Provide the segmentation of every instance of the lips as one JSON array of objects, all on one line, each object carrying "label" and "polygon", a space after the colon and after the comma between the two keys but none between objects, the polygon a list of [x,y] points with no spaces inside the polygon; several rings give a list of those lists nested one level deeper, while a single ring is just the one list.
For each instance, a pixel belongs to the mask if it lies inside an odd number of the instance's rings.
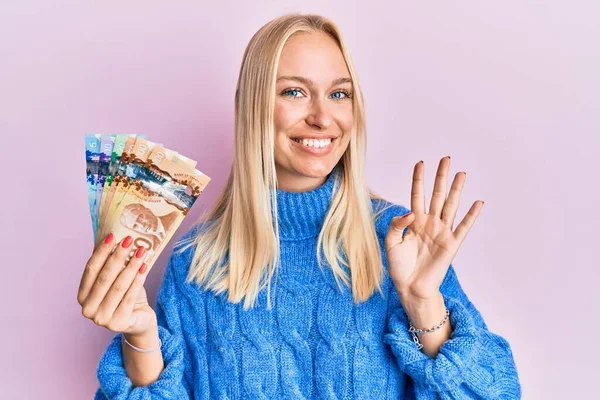
[{"label": "lips", "polygon": [[312,135],[314,136],[309,135],[307,136],[301,136],[291,137],[291,139],[309,139],[315,140],[328,139],[335,140],[337,137],[334,135]]},{"label": "lips", "polygon": [[293,146],[297,148],[301,151],[307,153],[317,156],[323,156],[329,154],[332,150],[334,146],[335,139],[329,140],[324,146],[320,146],[309,145],[298,141],[298,139],[291,138]]},{"label": "lips", "polygon": [[335,139],[316,139],[302,138],[304,139],[296,138],[292,138],[293,141],[302,145],[307,146],[320,148],[321,147],[325,147],[331,144]]}]

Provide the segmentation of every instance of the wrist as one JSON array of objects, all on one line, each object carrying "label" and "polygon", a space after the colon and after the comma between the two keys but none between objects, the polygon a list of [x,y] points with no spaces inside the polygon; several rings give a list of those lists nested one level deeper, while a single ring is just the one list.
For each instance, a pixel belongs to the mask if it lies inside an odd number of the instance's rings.
[{"label": "wrist", "polygon": [[421,298],[416,298],[398,293],[403,307],[408,317],[415,328],[426,329],[438,324],[445,318],[446,308],[443,296],[439,291],[434,297],[425,299]]},{"label": "wrist", "polygon": [[160,341],[158,330],[158,323],[154,324],[144,332],[132,334],[133,333],[123,333],[124,338],[130,343],[134,346],[140,348],[145,349],[149,349],[159,347]]}]

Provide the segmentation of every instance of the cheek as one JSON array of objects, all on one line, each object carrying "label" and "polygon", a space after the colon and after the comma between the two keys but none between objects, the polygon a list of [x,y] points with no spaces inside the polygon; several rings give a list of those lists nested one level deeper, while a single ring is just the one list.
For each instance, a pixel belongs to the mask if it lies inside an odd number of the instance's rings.
[{"label": "cheek", "polygon": [[283,129],[284,129],[285,123],[285,113],[283,112],[282,107],[276,104],[274,110],[274,125],[275,133],[277,133]]},{"label": "cheek", "polygon": [[339,127],[343,134],[340,144],[340,149],[342,152],[346,150],[348,146],[351,139],[353,127],[354,117],[351,106],[350,108],[344,110],[340,110],[340,112],[337,116],[337,123]]},{"label": "cheek", "polygon": [[286,131],[291,128],[304,119],[304,108],[297,105],[292,104],[283,102],[276,102],[274,109],[274,124],[275,132],[278,133],[282,132],[287,133]]},{"label": "cheek", "polygon": [[343,110],[343,111],[339,117],[339,123],[344,133],[348,134],[352,130],[353,126],[354,117],[352,107],[348,107],[347,109]]}]

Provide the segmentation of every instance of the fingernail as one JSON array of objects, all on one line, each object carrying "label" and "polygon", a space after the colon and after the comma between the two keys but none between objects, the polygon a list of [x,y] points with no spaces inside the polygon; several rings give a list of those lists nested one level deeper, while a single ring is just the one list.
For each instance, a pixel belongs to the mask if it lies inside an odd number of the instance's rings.
[{"label": "fingernail", "polygon": [[104,244],[107,244],[111,242],[114,236],[112,232],[110,234],[109,232],[109,236],[108,234],[104,241]]},{"label": "fingernail", "polygon": [[129,247],[132,242],[132,240],[131,236],[127,236],[123,241],[122,243],[122,247],[125,248]]},{"label": "fingernail", "polygon": [[136,259],[137,258],[141,258],[144,254],[146,250],[145,247],[141,246],[137,249],[137,250],[135,254]]},{"label": "fingernail", "polygon": [[146,270],[147,264],[145,263],[143,263],[140,268],[139,271],[140,274],[143,274]]},{"label": "fingernail", "polygon": [[413,213],[411,212],[410,212],[406,214],[402,217],[407,217],[411,215]]}]

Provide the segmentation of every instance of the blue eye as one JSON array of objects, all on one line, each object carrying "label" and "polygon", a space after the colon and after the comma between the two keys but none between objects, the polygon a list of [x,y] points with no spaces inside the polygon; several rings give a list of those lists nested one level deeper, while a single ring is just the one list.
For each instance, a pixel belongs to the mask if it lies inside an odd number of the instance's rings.
[{"label": "blue eye", "polygon": [[292,92],[297,93],[301,93],[299,89],[288,89],[286,90],[285,90],[281,93],[285,96],[294,97],[299,97],[295,95],[287,95]]},{"label": "blue eye", "polygon": [[[340,90],[335,92],[331,95],[334,100],[342,100],[351,98],[349,92],[342,90]],[[344,95],[344,97],[335,96],[335,95],[339,95],[340,94]]]}]

